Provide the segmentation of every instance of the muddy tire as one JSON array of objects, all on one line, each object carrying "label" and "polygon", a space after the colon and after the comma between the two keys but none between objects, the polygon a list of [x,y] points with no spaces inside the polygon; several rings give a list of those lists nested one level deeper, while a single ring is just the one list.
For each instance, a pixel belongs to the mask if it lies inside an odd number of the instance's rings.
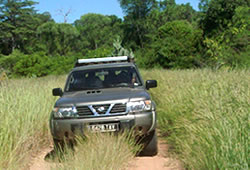
[{"label": "muddy tire", "polygon": [[158,147],[157,143],[158,143],[157,135],[156,131],[151,132],[148,136],[145,137],[143,141],[144,145],[144,147],[140,154],[138,155],[143,156],[153,156],[157,155],[158,151]]}]

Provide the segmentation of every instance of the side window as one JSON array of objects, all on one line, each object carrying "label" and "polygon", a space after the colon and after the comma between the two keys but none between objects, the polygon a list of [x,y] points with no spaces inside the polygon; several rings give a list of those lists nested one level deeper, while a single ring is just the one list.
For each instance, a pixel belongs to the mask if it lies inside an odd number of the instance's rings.
[{"label": "side window", "polygon": [[136,74],[137,73],[132,73],[132,78],[131,82],[134,86],[138,86],[139,84],[138,78]]},{"label": "side window", "polygon": [[74,81],[74,78],[72,73],[69,78],[69,80],[66,87],[66,91],[71,91],[71,88],[70,88]]}]

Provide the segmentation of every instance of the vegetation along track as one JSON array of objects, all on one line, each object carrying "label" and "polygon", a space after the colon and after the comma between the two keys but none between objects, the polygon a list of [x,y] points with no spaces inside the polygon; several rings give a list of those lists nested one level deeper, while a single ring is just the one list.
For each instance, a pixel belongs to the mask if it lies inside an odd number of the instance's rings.
[{"label": "vegetation along track", "polygon": [[[170,155],[167,150],[168,150],[168,145],[161,139],[158,144],[159,152],[156,156],[150,157],[152,156],[145,156],[129,157],[129,161],[128,164],[124,164],[126,168],[122,167],[118,168],[120,169],[135,170],[145,170],[143,169],[152,170],[181,170],[183,169],[181,163],[175,159],[171,158]],[[53,148],[52,144],[50,147],[42,149],[36,156],[34,156],[31,162],[30,166],[30,170],[47,170],[52,169],[58,167],[68,167],[67,161],[64,163],[67,165],[62,166],[59,162],[55,160],[56,155],[54,155],[54,161],[53,158],[49,158],[47,157],[52,157],[52,154],[55,154]],[[74,167],[79,168],[79,164]]]},{"label": "vegetation along track", "polygon": [[[185,168],[194,169],[235,169],[248,169],[248,126],[250,102],[249,77],[249,70],[234,71],[222,70],[218,71],[210,70],[184,70],[180,71],[158,70],[142,71],[144,79],[149,79],[153,78],[158,80],[159,84],[158,88],[150,90],[153,97],[157,104],[158,120],[158,127],[171,147],[171,153],[174,151]],[[48,129],[48,121],[50,112],[56,99],[51,94],[51,89],[55,87],[62,87],[65,80],[65,76],[58,77],[51,76],[43,78],[18,79],[5,80],[1,82],[0,95],[0,146],[5,146],[0,148],[0,169],[18,169],[26,167],[30,161],[30,155],[34,155],[39,149],[49,146],[50,136]],[[121,138],[119,139],[106,139],[109,140],[114,140],[112,147],[98,148],[92,151],[89,157],[89,165],[84,165],[90,169],[90,166],[98,165],[97,161],[103,161],[102,165],[110,164],[113,169],[117,169],[128,166],[122,162],[132,162],[135,149],[132,144]],[[111,154],[116,155],[109,159],[104,159]],[[114,159],[122,157],[121,162]],[[71,160],[69,156],[62,159]],[[145,158],[136,157],[138,161]],[[78,162],[83,162],[79,157]],[[110,154],[105,156],[105,152]],[[62,165],[58,162],[57,166]],[[123,148],[132,148],[128,150]]]}]

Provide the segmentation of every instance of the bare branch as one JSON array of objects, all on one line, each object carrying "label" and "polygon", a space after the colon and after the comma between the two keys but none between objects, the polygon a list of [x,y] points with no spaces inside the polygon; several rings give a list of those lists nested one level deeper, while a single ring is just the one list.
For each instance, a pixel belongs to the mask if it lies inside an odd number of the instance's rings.
[{"label": "bare branch", "polygon": [[70,8],[65,12],[63,8],[57,10],[57,15],[59,15],[63,16],[64,22],[65,23],[69,22],[68,21],[68,17],[72,12],[72,8]]}]

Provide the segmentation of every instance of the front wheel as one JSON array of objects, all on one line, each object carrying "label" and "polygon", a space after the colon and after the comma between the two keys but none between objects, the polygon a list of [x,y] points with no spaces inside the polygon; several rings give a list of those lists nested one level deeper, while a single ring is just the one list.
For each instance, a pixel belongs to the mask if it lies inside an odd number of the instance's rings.
[{"label": "front wheel", "polygon": [[54,150],[56,150],[63,151],[63,150],[65,146],[65,142],[61,140],[53,139],[54,145]]},{"label": "front wheel", "polygon": [[155,130],[153,131],[147,136],[143,139],[144,147],[140,154],[142,156],[153,156],[157,155],[158,151],[158,147],[157,142],[158,144],[157,134]]}]

